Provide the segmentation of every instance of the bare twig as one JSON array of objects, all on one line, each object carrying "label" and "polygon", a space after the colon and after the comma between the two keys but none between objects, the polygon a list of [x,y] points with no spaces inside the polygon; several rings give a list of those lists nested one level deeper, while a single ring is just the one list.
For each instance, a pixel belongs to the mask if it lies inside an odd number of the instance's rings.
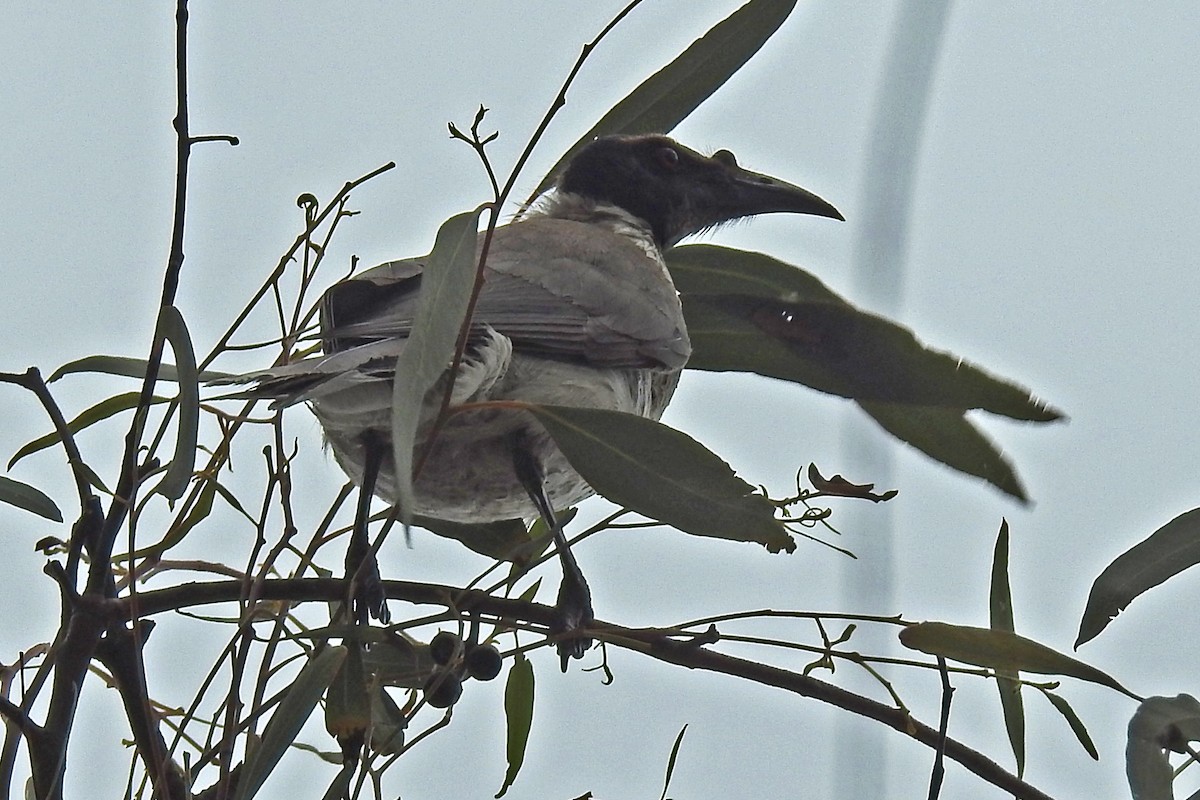
[{"label": "bare twig", "polygon": [[942,697],[941,709],[938,732],[938,739],[935,749],[935,757],[931,776],[928,796],[929,800],[937,800],[943,782],[945,770],[944,759],[948,738],[948,727],[953,693],[954,689],[950,682],[946,662],[943,656],[938,656],[937,661],[939,670],[941,675]]},{"label": "bare twig", "polygon": [[[941,740],[939,731],[914,719],[909,713],[803,674],[718,652],[690,637],[683,642],[655,629],[634,629],[597,621],[587,629],[587,633],[612,645],[631,649],[670,664],[721,673],[799,694],[878,721],[936,750]],[[540,630],[547,631],[554,620],[555,608],[546,605],[490,595],[483,592],[436,584],[384,580],[383,585],[389,597],[412,603],[445,606],[447,597],[456,597],[458,612],[476,614],[497,621],[530,623]],[[193,605],[234,601],[240,594],[241,584],[237,580],[189,584],[140,594],[141,614],[150,615]],[[986,756],[947,736],[944,745],[944,754],[984,780],[1022,800],[1050,800],[1049,796],[1012,774]],[[344,596],[344,582],[338,578],[280,579],[263,586],[263,599],[298,601],[336,601]]]}]

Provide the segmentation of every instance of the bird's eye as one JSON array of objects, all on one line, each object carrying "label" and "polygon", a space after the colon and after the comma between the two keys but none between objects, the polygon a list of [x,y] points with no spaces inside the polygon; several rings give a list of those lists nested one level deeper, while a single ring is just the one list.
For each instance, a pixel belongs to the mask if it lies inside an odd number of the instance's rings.
[{"label": "bird's eye", "polygon": [[680,159],[678,151],[674,148],[670,147],[660,147],[656,153],[656,157],[660,165],[664,168],[670,170],[676,169],[679,165]]}]

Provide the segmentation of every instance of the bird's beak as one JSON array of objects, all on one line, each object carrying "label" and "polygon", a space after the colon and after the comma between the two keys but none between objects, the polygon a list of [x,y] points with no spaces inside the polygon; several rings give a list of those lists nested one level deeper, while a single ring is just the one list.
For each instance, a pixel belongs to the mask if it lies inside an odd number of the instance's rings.
[{"label": "bird's beak", "polygon": [[770,176],[746,170],[735,164],[727,164],[726,168],[733,183],[735,196],[733,200],[735,207],[747,216],[766,213],[785,212],[816,215],[844,221],[844,217],[834,206],[810,191]]}]

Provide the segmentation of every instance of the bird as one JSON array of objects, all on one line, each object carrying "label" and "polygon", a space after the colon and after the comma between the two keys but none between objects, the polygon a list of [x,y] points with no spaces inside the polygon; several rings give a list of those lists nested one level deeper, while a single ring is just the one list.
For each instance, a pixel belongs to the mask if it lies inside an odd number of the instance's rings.
[{"label": "bird", "polygon": [[[499,400],[605,409],[659,420],[672,397],[692,350],[681,303],[663,254],[685,238],[732,221],[765,213],[788,212],[843,220],[836,208],[815,194],[785,181],[742,168],[728,149],[703,155],[662,134],[600,136],[583,146],[557,175],[553,189],[518,219],[495,229],[464,355],[453,385],[450,408]],[[333,285],[320,300],[321,355],[221,381],[253,385],[238,396],[270,399],[277,408],[306,402],[318,420],[334,458],[357,485],[390,503],[397,501],[390,435],[396,361],[413,326],[428,256],[384,263]],[[587,499],[594,492],[528,411],[483,406],[449,416],[427,443],[442,392],[430,391],[418,430],[417,448],[427,447],[419,473],[414,476],[414,514],[462,524],[542,517],[552,534],[564,570],[552,628],[563,670],[590,647],[590,638],[580,633],[593,619],[590,590],[554,513]]]}]

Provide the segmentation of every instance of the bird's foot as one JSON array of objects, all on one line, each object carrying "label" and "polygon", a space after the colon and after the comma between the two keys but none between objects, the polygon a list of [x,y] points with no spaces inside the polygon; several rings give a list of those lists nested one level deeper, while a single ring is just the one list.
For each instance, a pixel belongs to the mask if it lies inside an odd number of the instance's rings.
[{"label": "bird's foot", "polygon": [[551,627],[551,633],[558,638],[556,646],[560,659],[561,670],[566,673],[570,658],[582,659],[587,650],[592,646],[593,641],[589,636],[572,634],[588,627],[594,619],[590,591],[581,573],[567,571],[559,590],[555,611],[555,620]]},{"label": "bird's foot", "polygon": [[370,617],[385,625],[390,624],[390,613],[387,606],[387,596],[383,587],[377,560],[369,550],[352,569],[348,562],[347,574],[350,582],[350,599],[353,619],[362,624]]}]

